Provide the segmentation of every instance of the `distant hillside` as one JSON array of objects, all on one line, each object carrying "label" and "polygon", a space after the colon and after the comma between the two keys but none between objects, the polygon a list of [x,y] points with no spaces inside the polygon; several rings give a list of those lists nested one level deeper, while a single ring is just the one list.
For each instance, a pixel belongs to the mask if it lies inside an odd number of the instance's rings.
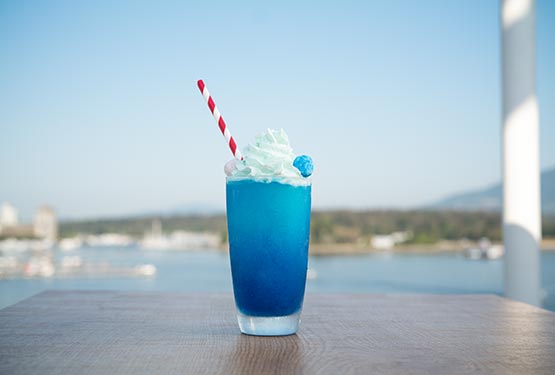
[{"label": "distant hillside", "polygon": [[[448,197],[428,206],[429,209],[441,209],[473,211],[479,210],[488,211],[500,211],[502,203],[502,191],[501,184],[500,183],[487,188],[454,195]],[[544,215],[555,215],[555,167],[542,172],[541,177],[541,189],[542,211]]]}]

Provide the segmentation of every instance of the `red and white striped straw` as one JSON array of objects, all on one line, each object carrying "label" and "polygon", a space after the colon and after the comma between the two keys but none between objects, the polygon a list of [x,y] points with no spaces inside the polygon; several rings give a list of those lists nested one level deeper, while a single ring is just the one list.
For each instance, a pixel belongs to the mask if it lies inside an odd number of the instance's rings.
[{"label": "red and white striped straw", "polygon": [[197,84],[203,96],[207,102],[208,106],[216,121],[231,150],[231,151],[235,158],[239,160],[243,159],[242,155],[236,144],[234,139],[231,134],[224,120],[216,106],[207,88],[202,80],[198,80]]}]

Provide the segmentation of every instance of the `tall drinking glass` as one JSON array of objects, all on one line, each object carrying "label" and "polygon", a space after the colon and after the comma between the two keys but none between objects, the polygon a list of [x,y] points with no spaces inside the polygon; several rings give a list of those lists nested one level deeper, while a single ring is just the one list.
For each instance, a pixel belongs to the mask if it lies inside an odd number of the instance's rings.
[{"label": "tall drinking glass", "polygon": [[284,183],[277,180],[262,181],[249,178],[238,178],[228,177],[226,183],[226,203],[231,267],[235,300],[239,325],[241,332],[252,335],[273,336],[294,334],[298,329],[306,282],[310,225],[311,190],[310,181],[305,180],[299,185]]}]

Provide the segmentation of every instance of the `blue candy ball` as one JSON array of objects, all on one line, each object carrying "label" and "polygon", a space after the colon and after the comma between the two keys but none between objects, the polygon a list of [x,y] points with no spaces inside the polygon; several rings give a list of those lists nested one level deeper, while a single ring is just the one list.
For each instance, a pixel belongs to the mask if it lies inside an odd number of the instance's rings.
[{"label": "blue candy ball", "polygon": [[293,166],[297,168],[300,172],[303,177],[309,177],[313,172],[313,163],[311,157],[306,155],[303,155],[296,157],[293,163]]}]

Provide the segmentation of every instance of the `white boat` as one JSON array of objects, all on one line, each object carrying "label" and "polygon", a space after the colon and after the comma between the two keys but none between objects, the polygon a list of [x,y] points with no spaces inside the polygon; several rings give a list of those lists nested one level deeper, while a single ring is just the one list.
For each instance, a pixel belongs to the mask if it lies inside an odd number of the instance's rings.
[{"label": "white boat", "polygon": [[471,260],[483,260],[481,259],[490,260],[495,260],[501,258],[504,254],[504,249],[503,245],[498,244],[494,245],[486,238],[482,238],[479,242],[477,247],[473,247],[465,249],[464,253],[465,257]]},{"label": "white boat", "polygon": [[175,231],[168,235],[161,234],[157,235],[146,235],[139,244],[141,248],[152,250],[186,250],[213,249],[218,247],[221,241],[216,233],[199,233],[183,231]]},{"label": "white boat", "polygon": [[220,244],[220,238],[216,233],[204,232],[192,232],[180,230],[174,231],[169,234],[165,234],[163,233],[160,220],[154,220],[152,224],[152,230],[146,234],[139,243],[139,245],[142,249],[155,250],[187,250],[216,249]]},{"label": "white boat", "polygon": [[133,246],[135,242],[131,236],[123,234],[115,233],[103,233],[105,234],[93,235],[89,235],[85,237],[85,241],[88,246],[97,247],[128,247]]},{"label": "white boat", "polygon": [[58,243],[58,248],[63,251],[72,251],[82,247],[84,242],[82,238],[80,237],[72,237],[70,238],[65,238],[61,239]]}]

